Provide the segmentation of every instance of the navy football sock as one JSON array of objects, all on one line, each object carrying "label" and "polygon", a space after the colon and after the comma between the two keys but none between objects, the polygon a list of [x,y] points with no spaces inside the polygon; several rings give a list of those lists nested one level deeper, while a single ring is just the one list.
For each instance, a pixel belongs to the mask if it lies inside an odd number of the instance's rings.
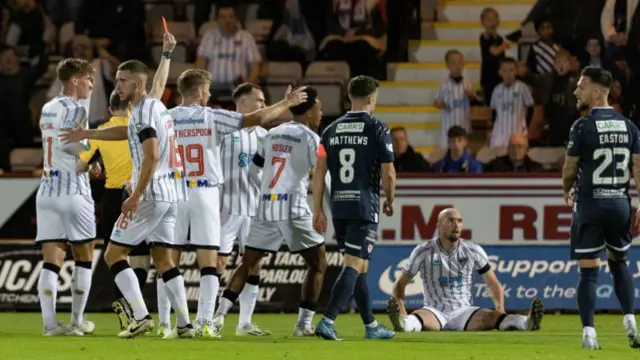
[{"label": "navy football sock", "polygon": [[577,293],[578,308],[583,327],[594,327],[594,321],[596,297],[597,278],[598,276],[599,268],[580,268],[580,279],[578,284]]},{"label": "navy football sock", "polygon": [[626,261],[615,261],[609,260],[608,263],[610,272],[613,278],[614,284],[614,290],[620,304],[623,314],[634,314],[634,282],[627,266]]},{"label": "navy football sock", "polygon": [[354,292],[354,297],[361,317],[364,325],[368,325],[375,322],[375,318],[372,310],[372,306],[369,292],[367,284],[366,273],[361,273],[358,277],[356,281]]},{"label": "navy football sock", "polygon": [[342,310],[353,293],[356,282],[358,278],[358,272],[354,269],[350,267],[344,267],[338,278],[335,281],[327,308],[324,314],[325,317],[331,320],[335,320],[339,312]]}]

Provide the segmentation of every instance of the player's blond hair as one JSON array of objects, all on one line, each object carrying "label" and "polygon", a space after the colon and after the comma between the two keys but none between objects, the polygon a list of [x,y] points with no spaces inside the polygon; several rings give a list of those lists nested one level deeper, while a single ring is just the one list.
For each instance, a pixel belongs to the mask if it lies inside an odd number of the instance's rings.
[{"label": "player's blond hair", "polygon": [[79,76],[94,75],[94,69],[88,61],[76,58],[68,58],[59,62],[57,69],[57,77],[61,82],[65,82],[75,76]]},{"label": "player's blond hair", "polygon": [[177,85],[179,93],[183,96],[189,95],[196,90],[204,86],[209,87],[211,83],[212,79],[211,75],[208,71],[200,69],[190,69],[183,72],[178,79]]}]

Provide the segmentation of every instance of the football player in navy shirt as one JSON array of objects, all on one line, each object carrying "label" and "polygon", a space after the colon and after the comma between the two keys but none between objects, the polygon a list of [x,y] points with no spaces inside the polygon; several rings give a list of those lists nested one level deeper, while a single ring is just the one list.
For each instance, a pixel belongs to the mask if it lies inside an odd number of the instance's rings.
[{"label": "football player in navy shirt", "polygon": [[358,76],[350,80],[348,91],[352,106],[350,111],[327,127],[322,135],[313,180],[314,214],[313,225],[316,230],[322,232],[326,230],[327,221],[323,209],[324,180],[328,169],[331,178],[330,189],[332,218],[337,241],[344,254],[344,268],[334,284],[328,306],[323,317],[316,327],[316,335],[328,340],[339,340],[334,327],[334,322],[338,314],[342,310],[353,294],[365,327],[365,339],[391,339],[395,333],[378,324],[374,317],[366,279],[369,258],[377,238],[380,206],[380,185],[381,181],[386,198],[383,205],[383,212],[390,217],[394,210],[395,174],[393,149],[389,130],[385,124],[372,117],[376,102],[378,82],[369,76]]},{"label": "football player in navy shirt", "polygon": [[580,277],[577,291],[578,307],[583,327],[582,347],[586,349],[599,349],[594,326],[597,280],[600,267],[599,254],[606,248],[609,269],[614,279],[614,289],[624,315],[623,324],[631,348],[640,348],[640,335],[637,330],[634,314],[634,283],[627,265],[627,251],[631,245],[631,210],[629,192],[631,167],[636,181],[636,187],[640,186],[640,142],[638,128],[630,120],[619,114],[608,104],[607,99],[612,82],[612,75],[604,69],[589,66],[583,70],[575,94],[578,100],[578,106],[588,106],[589,114],[572,125],[563,172],[563,187],[566,204],[573,207],[573,213],[570,238],[572,257],[579,261]]}]

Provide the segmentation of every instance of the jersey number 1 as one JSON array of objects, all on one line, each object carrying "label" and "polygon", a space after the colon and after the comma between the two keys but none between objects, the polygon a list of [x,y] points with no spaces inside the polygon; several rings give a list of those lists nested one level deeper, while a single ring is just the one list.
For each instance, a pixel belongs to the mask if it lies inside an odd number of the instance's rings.
[{"label": "jersey number 1", "polygon": [[174,136],[170,136],[169,139],[169,168],[173,169],[182,167],[182,158],[181,158],[179,150],[176,145]]},{"label": "jersey number 1", "polygon": [[45,167],[51,168],[52,166],[52,148],[53,138],[51,137],[46,137],[43,139],[43,143],[45,155],[46,160]]},{"label": "jersey number 1", "polygon": [[[630,179],[629,169],[630,151],[626,148],[602,148],[600,149],[596,149],[593,153],[593,160],[603,159],[599,166],[593,171],[592,183],[595,185],[613,185],[626,184]],[[616,156],[620,156],[623,158],[619,161],[615,161],[615,167],[613,176],[602,176],[602,173],[605,172],[614,161]],[[618,171],[622,171],[622,175],[618,176]]]}]

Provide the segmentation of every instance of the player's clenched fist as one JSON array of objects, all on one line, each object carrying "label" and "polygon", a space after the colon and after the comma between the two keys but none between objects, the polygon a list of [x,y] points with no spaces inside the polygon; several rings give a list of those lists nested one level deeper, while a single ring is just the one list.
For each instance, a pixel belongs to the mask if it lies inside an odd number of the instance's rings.
[{"label": "player's clenched fist", "polygon": [[388,216],[392,216],[394,213],[394,206],[393,202],[389,202],[388,200],[385,200],[383,204],[383,213]]}]

